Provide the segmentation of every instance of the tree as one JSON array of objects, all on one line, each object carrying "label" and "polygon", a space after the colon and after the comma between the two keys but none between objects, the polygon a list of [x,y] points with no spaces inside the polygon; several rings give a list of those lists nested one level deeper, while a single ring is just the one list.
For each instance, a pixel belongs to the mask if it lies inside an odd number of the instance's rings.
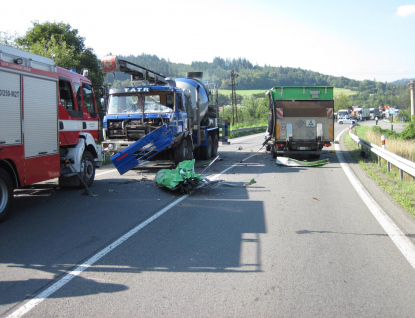
[{"label": "tree", "polygon": [[335,104],[335,109],[336,113],[339,109],[346,109],[350,106],[352,105],[351,101],[348,95],[342,93],[334,100]]},{"label": "tree", "polygon": [[100,63],[92,48],[85,47],[84,38],[78,35],[78,30],[73,28],[68,24],[61,22],[50,22],[40,23],[35,21],[32,28],[28,30],[24,36],[15,38],[15,42],[19,48],[26,50],[33,53],[48,57],[53,59],[56,65],[68,69],[75,69],[79,74],[84,69],[89,69],[89,77],[94,85],[102,85],[103,81],[103,76]]},{"label": "tree", "polygon": [[11,34],[8,32],[0,31],[0,44],[3,44],[11,46],[15,46],[15,40],[17,36],[17,33],[13,34]]}]

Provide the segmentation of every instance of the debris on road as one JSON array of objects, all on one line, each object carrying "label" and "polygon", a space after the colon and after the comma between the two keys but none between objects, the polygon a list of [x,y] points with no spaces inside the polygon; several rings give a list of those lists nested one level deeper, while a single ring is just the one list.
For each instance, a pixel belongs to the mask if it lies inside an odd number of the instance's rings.
[{"label": "debris on road", "polygon": [[164,187],[173,190],[179,189],[183,192],[188,193],[193,189],[201,185],[203,178],[199,175],[194,172],[194,160],[186,160],[179,163],[175,169],[162,169],[157,173],[155,178],[156,184],[160,187]]},{"label": "debris on road", "polygon": [[244,184],[244,186],[246,186],[256,183],[255,179],[251,179],[250,181]]},{"label": "debris on road", "polygon": [[321,166],[325,165],[329,163],[329,158],[309,162],[305,161],[301,161],[287,157],[277,157],[276,162],[277,165],[281,165],[293,167],[310,167]]}]

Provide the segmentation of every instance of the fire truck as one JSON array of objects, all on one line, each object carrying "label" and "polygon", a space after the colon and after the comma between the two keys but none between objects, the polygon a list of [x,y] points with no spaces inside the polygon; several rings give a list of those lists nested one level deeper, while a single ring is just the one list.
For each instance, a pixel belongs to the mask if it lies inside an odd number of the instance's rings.
[{"label": "fire truck", "polygon": [[100,166],[103,160],[102,147],[97,144],[99,136],[99,119],[97,106],[91,81],[87,77],[56,66],[53,60],[45,57],[0,44],[0,209],[0,221],[5,220],[10,212],[14,189],[20,188],[57,177],[60,186],[90,187],[95,177],[95,168]]}]

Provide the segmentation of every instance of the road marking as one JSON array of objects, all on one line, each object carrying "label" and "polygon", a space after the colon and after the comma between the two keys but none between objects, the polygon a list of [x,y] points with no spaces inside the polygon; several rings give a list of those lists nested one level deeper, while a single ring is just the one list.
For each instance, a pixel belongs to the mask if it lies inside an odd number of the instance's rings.
[{"label": "road marking", "polygon": [[[404,256],[413,268],[415,269],[415,246],[408,238],[390,218],[369,193],[360,182],[345,161],[343,156],[341,153],[339,144],[334,144],[337,151],[337,156],[340,163],[349,180],[355,189],[376,219]],[[336,139],[338,141],[341,135],[348,130],[348,129],[341,132]]]},{"label": "road marking", "polygon": [[115,169],[111,169],[106,171],[100,172],[95,174],[95,176],[98,176],[113,172],[118,171]]},{"label": "road marking", "polygon": [[242,141],[255,138],[259,136],[257,135],[266,134],[264,133],[258,133],[260,134],[250,135],[252,136],[243,137],[233,138],[228,140],[232,145],[232,141],[236,143]]},{"label": "road marking", "polygon": [[[84,271],[94,264],[103,257],[127,240],[146,226],[161,216],[175,206],[188,197],[188,194],[182,196],[158,212],[148,219],[131,230],[102,250],[93,256],[84,263],[67,274],[51,286],[39,294],[8,316],[6,318],[19,318],[26,314],[35,307],[48,298],[54,293],[71,281],[74,278],[80,275]],[[239,165],[239,162],[224,170],[220,173],[210,178],[214,179],[230,170],[231,169]],[[254,154],[242,160],[243,162],[257,155],[258,154]],[[103,172],[101,174],[107,173],[115,170]]]}]

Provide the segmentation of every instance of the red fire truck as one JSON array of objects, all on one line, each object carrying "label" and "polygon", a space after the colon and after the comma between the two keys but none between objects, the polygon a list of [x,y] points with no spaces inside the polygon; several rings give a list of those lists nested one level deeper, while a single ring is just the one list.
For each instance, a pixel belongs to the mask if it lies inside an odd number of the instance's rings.
[{"label": "red fire truck", "polygon": [[53,60],[48,58],[0,44],[0,221],[6,219],[9,214],[14,190],[39,182],[59,177],[59,186],[69,186],[88,187],[93,183],[96,168],[103,162],[102,147],[97,144],[99,136],[99,116],[91,81],[86,77],[71,71],[55,66]]}]

